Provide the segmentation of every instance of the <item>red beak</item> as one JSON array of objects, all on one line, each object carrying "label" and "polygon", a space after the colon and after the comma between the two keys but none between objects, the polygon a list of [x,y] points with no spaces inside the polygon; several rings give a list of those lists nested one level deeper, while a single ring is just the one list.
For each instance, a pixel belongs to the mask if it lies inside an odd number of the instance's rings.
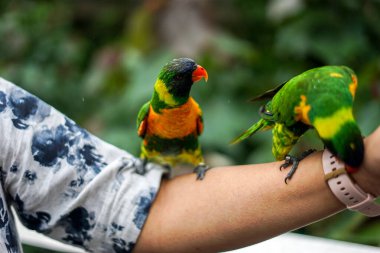
[{"label": "red beak", "polygon": [[208,74],[207,72],[202,66],[198,65],[197,64],[197,68],[193,71],[192,76],[192,81],[195,82],[196,82],[202,79],[203,76],[204,78],[207,83],[208,78]]}]

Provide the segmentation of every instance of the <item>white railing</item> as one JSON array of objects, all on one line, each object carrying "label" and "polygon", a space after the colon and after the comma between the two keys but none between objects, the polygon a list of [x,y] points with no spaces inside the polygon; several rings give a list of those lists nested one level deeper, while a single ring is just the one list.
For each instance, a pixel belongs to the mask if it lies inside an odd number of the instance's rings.
[{"label": "white railing", "polygon": [[311,236],[302,235],[293,233],[289,233],[276,237],[258,244],[241,249],[228,252],[230,253],[380,253],[380,247],[373,247],[365,245],[351,243],[334,240]]}]

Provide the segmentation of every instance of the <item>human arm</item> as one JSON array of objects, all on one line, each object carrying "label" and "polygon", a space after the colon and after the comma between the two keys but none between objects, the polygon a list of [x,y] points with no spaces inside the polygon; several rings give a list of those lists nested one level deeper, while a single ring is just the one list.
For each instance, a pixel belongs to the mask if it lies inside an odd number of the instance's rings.
[{"label": "human arm", "polygon": [[[186,175],[164,181],[153,204],[135,249],[135,252],[218,252],[250,245],[270,238],[282,233],[296,229],[334,214],[344,209],[344,205],[335,197],[324,180],[324,176],[322,168],[322,152],[317,152],[302,160],[296,173],[289,184],[284,184],[283,180],[286,172],[279,170],[280,162],[253,165],[231,166],[210,170],[203,182],[196,182],[193,175]],[[375,151],[380,144],[380,127],[375,132],[365,139],[365,157],[364,162],[360,170],[351,177],[365,190],[375,196],[380,196],[380,153]]]}]

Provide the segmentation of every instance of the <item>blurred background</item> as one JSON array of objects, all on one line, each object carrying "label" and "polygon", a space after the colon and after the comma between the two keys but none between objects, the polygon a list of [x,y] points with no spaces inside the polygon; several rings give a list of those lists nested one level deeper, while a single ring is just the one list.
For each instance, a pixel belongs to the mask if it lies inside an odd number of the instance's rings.
[{"label": "blurred background", "polygon": [[[349,66],[358,74],[359,84],[355,105],[355,114],[364,136],[374,130],[380,123],[380,0],[323,0],[234,0],[208,0],[82,1],[0,1],[0,76],[13,82],[39,97],[56,108],[99,137],[138,156],[140,141],[136,134],[136,116],[141,105],[150,99],[157,74],[165,63],[176,57],[191,57],[208,70],[209,78],[208,83],[200,82],[193,86],[192,95],[204,109],[205,132],[200,139],[208,162],[215,165],[254,163],[273,161],[271,150],[271,133],[261,133],[240,144],[232,146],[228,143],[259,118],[258,111],[261,102],[249,103],[249,99],[273,87],[310,68],[332,64]],[[366,244],[380,246],[380,218],[369,219],[357,213],[347,211],[333,217],[301,229],[295,232]],[[310,147],[322,148],[322,144],[311,130],[292,151],[296,154]],[[26,246],[25,252],[46,252]]]}]

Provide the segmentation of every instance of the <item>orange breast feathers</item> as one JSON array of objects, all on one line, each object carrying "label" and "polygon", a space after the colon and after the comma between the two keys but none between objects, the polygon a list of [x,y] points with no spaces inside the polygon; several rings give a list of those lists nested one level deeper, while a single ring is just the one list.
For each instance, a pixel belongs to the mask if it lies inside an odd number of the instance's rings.
[{"label": "orange breast feathers", "polygon": [[201,117],[202,112],[198,104],[190,96],[189,101],[177,108],[166,109],[162,109],[160,113],[156,113],[150,105],[147,121],[147,125],[146,134],[149,135],[153,134],[161,137],[170,139],[175,138],[179,138],[184,137],[190,134],[195,134],[199,135],[203,130],[203,125]]}]

